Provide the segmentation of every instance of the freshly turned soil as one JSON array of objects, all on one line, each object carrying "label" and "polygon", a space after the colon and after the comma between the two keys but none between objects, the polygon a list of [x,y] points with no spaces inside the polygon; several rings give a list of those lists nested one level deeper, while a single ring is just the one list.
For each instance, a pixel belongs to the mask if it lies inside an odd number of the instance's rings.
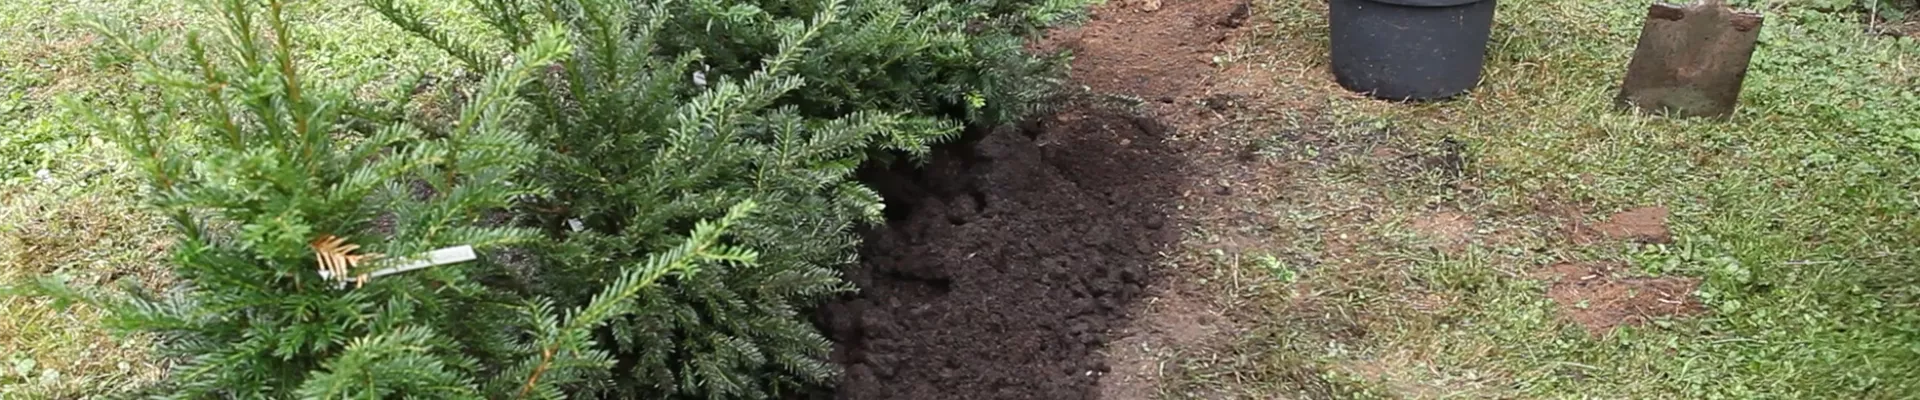
[{"label": "freshly turned soil", "polygon": [[1180,219],[1168,216],[1187,181],[1186,156],[1169,146],[1167,123],[1188,124],[1220,110],[1203,107],[1214,69],[1212,56],[1228,34],[1251,17],[1246,0],[1123,0],[1096,7],[1086,24],[1054,31],[1033,45],[1037,51],[1073,50],[1073,81],[1097,93],[1144,100],[1135,109],[1155,117],[1098,109],[1074,108],[1023,126],[974,132],[966,139],[939,149],[927,164],[868,170],[862,178],[885,196],[890,223],[866,232],[861,264],[847,275],[861,291],[820,308],[819,321],[837,345],[832,357],[846,369],[832,399],[982,400],[1009,399],[1073,400],[1102,398],[1100,382],[1110,369],[1103,347],[1128,325],[1154,274],[1150,270],[1181,236]]},{"label": "freshly turned soil", "polygon": [[1125,326],[1131,306],[1151,279],[1149,268],[1180,235],[1167,215],[1179,184],[1180,160],[1164,142],[1165,129],[1150,119],[1104,111],[1069,110],[1036,123],[973,134],[966,140],[938,149],[929,163],[916,169],[910,164],[866,171],[863,178],[885,196],[890,224],[866,232],[861,265],[847,275],[860,292],[822,307],[820,321],[837,344],[833,356],[845,369],[834,399],[1097,399],[1096,384],[1108,369],[1100,350],[1112,330]]}]

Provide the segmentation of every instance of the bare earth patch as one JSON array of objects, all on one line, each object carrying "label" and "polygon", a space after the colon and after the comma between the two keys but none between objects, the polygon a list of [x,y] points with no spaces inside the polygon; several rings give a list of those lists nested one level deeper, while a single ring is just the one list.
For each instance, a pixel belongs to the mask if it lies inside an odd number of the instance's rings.
[{"label": "bare earth patch", "polygon": [[1575,244],[1587,245],[1610,241],[1626,241],[1640,243],[1657,244],[1672,243],[1672,236],[1667,224],[1669,213],[1668,208],[1657,206],[1645,206],[1622,211],[1609,216],[1606,220],[1595,223],[1583,223],[1582,215],[1587,212],[1585,208],[1567,205],[1545,206],[1543,214],[1559,216],[1568,220],[1565,231]]},{"label": "bare earth patch", "polygon": [[1420,216],[1412,221],[1411,228],[1424,239],[1434,246],[1452,252],[1458,252],[1464,250],[1471,240],[1476,224],[1472,216],[1453,211],[1442,211]]},{"label": "bare earth patch", "polygon": [[1100,380],[1098,386],[1099,398],[1105,400],[1145,400],[1157,398],[1167,367],[1182,350],[1207,346],[1217,338],[1234,329],[1230,320],[1197,296],[1166,290],[1147,300],[1143,315],[1138,316],[1133,325],[1121,333],[1122,338],[1109,344],[1106,350],[1110,369]]},{"label": "bare earth patch", "polygon": [[1643,243],[1669,243],[1673,240],[1667,227],[1668,211],[1665,207],[1652,206],[1632,209],[1615,214],[1606,221],[1595,225],[1595,230],[1608,239],[1633,241]]},{"label": "bare earth patch", "polygon": [[1660,318],[1692,316],[1702,313],[1706,310],[1696,297],[1691,295],[1699,285],[1699,279],[1683,277],[1624,277],[1619,274],[1618,263],[1571,262],[1552,265],[1542,272],[1542,277],[1553,281],[1546,294],[1555,301],[1564,316],[1596,336],[1603,336],[1622,326],[1638,326]]},{"label": "bare earth patch", "polygon": [[1140,0],[1108,3],[1091,9],[1090,20],[1080,26],[1049,32],[1036,47],[1049,50],[1071,50],[1074,56],[1071,71],[1074,81],[1099,94],[1125,96],[1140,100],[1144,109],[1178,130],[1194,128],[1216,115],[1207,106],[1210,90],[1218,79],[1213,55],[1225,46],[1232,34],[1249,16],[1247,0],[1201,0],[1170,2]]},{"label": "bare earth patch", "polygon": [[[1579,324],[1594,336],[1604,336],[1621,326],[1638,326],[1660,318],[1689,316],[1704,312],[1704,306],[1692,294],[1700,283],[1698,278],[1684,277],[1622,277],[1619,263],[1585,262],[1569,262],[1552,265],[1540,273],[1540,277],[1554,281],[1547,293],[1567,319]],[[1663,206],[1645,206],[1619,212],[1598,223],[1590,225],[1573,224],[1570,234],[1576,244],[1590,244],[1605,241],[1627,241],[1641,243],[1672,243],[1672,235],[1667,225],[1669,211]]]}]

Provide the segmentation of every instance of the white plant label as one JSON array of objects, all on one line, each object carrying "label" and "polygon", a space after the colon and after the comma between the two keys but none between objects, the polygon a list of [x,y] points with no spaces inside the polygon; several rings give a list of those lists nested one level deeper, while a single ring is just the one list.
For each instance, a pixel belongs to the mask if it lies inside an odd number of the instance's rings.
[{"label": "white plant label", "polygon": [[[377,270],[368,274],[368,279],[435,266],[470,261],[478,258],[471,245],[462,245],[454,247],[444,248],[432,251],[410,258],[402,264]],[[323,270],[319,272],[323,278],[332,279],[331,272]]]}]

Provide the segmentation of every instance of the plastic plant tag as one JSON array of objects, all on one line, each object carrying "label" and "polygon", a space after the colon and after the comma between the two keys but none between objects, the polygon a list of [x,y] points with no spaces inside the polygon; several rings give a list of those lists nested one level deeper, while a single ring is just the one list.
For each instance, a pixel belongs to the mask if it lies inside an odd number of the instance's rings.
[{"label": "plastic plant tag", "polygon": [[[443,248],[412,257],[400,264],[371,272],[365,277],[369,279],[440,265],[450,264],[474,260],[478,257],[470,245],[462,245],[454,247]],[[334,279],[332,271],[323,270],[319,272],[323,278]]]}]

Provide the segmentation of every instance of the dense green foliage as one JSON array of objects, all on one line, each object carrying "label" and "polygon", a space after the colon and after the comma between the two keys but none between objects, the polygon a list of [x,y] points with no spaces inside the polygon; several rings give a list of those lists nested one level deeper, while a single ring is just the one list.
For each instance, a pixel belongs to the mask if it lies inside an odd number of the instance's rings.
[{"label": "dense green foliage", "polygon": [[734,202],[753,201],[763,210],[739,224],[740,242],[764,255],[753,268],[717,268],[646,291],[640,312],[611,326],[611,347],[623,360],[616,393],[623,397],[765,398],[828,382],[836,371],[824,358],[830,345],[802,315],[802,309],[849,288],[838,272],[854,260],[855,228],[881,220],[879,196],[852,179],[857,168],[877,154],[923,155],[932,143],[953,136],[966,123],[998,123],[1029,113],[1052,91],[1056,61],[1031,56],[1020,47],[1028,32],[1076,13],[1083,4],[1066,0],[1028,6],[878,1],[636,2],[613,0],[555,1],[476,0],[472,9],[498,33],[495,41],[459,40],[402,2],[375,0],[369,3],[392,21],[482,72],[496,56],[475,49],[494,47],[523,48],[541,23],[567,25],[577,55],[550,68],[546,84],[521,93],[542,112],[535,118],[540,144],[554,150],[529,180],[551,183],[556,190],[525,211],[557,241],[545,251],[534,287],[567,303],[583,301],[581,287],[592,287],[638,257],[671,244],[669,235],[690,221],[715,215]]},{"label": "dense green foliage", "polygon": [[[181,296],[138,296],[118,306],[112,322],[128,329],[160,331],[165,355],[188,359],[175,370],[171,386],[184,396],[282,397],[294,391],[332,390],[307,376],[320,370],[385,369],[384,363],[410,364],[409,377],[384,384],[452,385],[460,376],[453,371],[475,369],[474,360],[453,351],[453,342],[472,343],[476,355],[497,355],[506,350],[497,329],[465,325],[474,319],[447,318],[450,313],[510,320],[508,310],[488,305],[496,302],[460,268],[437,269],[405,279],[383,279],[353,291],[336,290],[339,281],[320,278],[312,242],[333,235],[363,246],[362,253],[411,254],[461,243],[483,248],[524,240],[526,231],[475,226],[477,211],[503,205],[515,192],[491,182],[509,177],[530,159],[533,149],[504,123],[512,97],[491,96],[466,116],[475,124],[434,141],[403,124],[355,130],[348,87],[302,78],[279,2],[263,10],[248,2],[219,4],[223,26],[208,39],[197,31],[186,38],[186,57],[156,52],[157,39],[112,37],[127,65],[137,70],[153,95],[136,97],[124,115],[96,118],[101,129],[134,156],[151,186],[151,202],[171,219],[182,238],[176,248],[175,275],[187,284]],[[497,94],[528,79],[528,64],[490,78]],[[526,55],[531,60],[551,59],[564,50],[552,40]],[[421,181],[443,195],[417,199],[404,182]],[[420,390],[424,387],[371,387],[376,390]],[[390,227],[379,233],[373,227],[383,217]],[[97,31],[110,36],[119,30],[104,25]],[[425,347],[441,351],[393,351]]]},{"label": "dense green foliage", "polygon": [[[787,96],[782,103],[796,105],[804,115],[830,117],[871,109],[917,112],[939,116],[965,116],[968,123],[1008,123],[1035,111],[1059,83],[1061,58],[1040,58],[1023,51],[1028,35],[1053,24],[1078,17],[1088,2],[1083,0],[1048,0],[968,2],[922,0],[849,2],[845,22],[823,28],[822,35],[832,40],[798,59],[793,71],[808,82],[806,89]],[[661,48],[675,54],[697,50],[710,75],[745,76],[778,47],[777,21],[803,17],[821,7],[809,1],[779,0],[745,1],[696,0],[664,3],[672,16],[666,29],[677,34],[663,37]]]},{"label": "dense green foliage", "polygon": [[[537,239],[537,231],[488,224],[485,218],[518,196],[542,193],[536,186],[508,184],[537,157],[521,129],[524,104],[512,93],[530,83],[535,73],[569,51],[561,29],[542,27],[504,64],[493,67],[450,130],[426,133],[408,123],[380,120],[397,113],[354,100],[352,86],[305,77],[292,49],[296,40],[283,16],[283,3],[234,0],[217,4],[222,29],[208,36],[196,31],[184,38],[184,56],[161,50],[163,39],[119,36],[126,29],[106,22],[97,26],[115,48],[108,61],[136,72],[145,86],[117,115],[95,115],[84,105],[74,104],[131,155],[147,179],[151,204],[171,219],[178,234],[173,264],[181,286],[162,294],[135,291],[128,297],[78,293],[50,280],[39,286],[41,293],[103,305],[115,312],[107,322],[119,330],[158,333],[162,356],[180,360],[154,395],[184,398],[500,398],[553,398],[601,383],[615,360],[597,347],[592,333],[613,318],[636,311],[635,297],[661,278],[701,267],[752,267],[756,252],[720,243],[722,231],[752,210],[751,202],[730,203],[716,223],[692,223],[692,237],[660,238],[667,245],[614,269],[568,312],[558,313],[553,303],[486,284],[512,275],[501,265],[483,262],[440,266],[349,283],[352,277],[411,260],[407,255],[464,244],[485,250]],[[328,260],[353,260],[344,274],[321,274]]]},{"label": "dense green foliage", "polygon": [[[853,227],[880,219],[878,195],[850,180],[873,148],[919,155],[932,142],[954,134],[963,122],[939,110],[988,111],[1006,120],[1031,107],[1049,86],[1013,78],[1036,77],[1048,64],[1021,51],[1016,31],[970,38],[962,32],[968,15],[941,4],[910,19],[902,4],[882,2],[762,5],[788,14],[771,14],[749,4],[638,4],[611,1],[529,2],[495,1],[475,4],[509,49],[526,47],[539,24],[565,24],[578,54],[552,68],[546,85],[522,91],[542,112],[533,124],[549,128],[535,136],[554,151],[531,180],[551,183],[557,190],[528,210],[557,239],[536,278],[538,290],[572,304],[585,300],[583,291],[643,255],[664,247],[678,226],[722,212],[727,204],[750,200],[766,208],[740,224],[741,242],[766,254],[754,268],[720,268],[646,292],[640,313],[615,323],[612,347],[632,364],[619,372],[619,393],[626,396],[759,397],[825,382],[835,371],[823,360],[828,344],[801,316],[798,309],[846,288],[836,270],[852,261]],[[475,51],[486,44],[457,42],[401,3],[378,1],[370,3],[397,24],[435,43],[476,70],[485,71],[492,56]],[[1037,73],[987,73],[989,68],[1016,66]],[[661,38],[712,44],[703,48],[676,46]],[[838,69],[850,65],[876,69],[857,74]],[[725,8],[723,20],[710,13]],[[692,29],[698,21],[713,29]]]},{"label": "dense green foliage", "polygon": [[[363,93],[370,85],[303,73],[298,27],[288,22],[280,0],[222,0],[213,5],[218,31],[179,38],[122,36],[134,29],[103,23],[95,30],[110,40],[106,66],[133,70],[142,85],[114,114],[73,103],[142,167],[155,210],[170,217],[180,237],[172,266],[182,285],[170,291],[117,296],[79,293],[49,280],[40,292],[115,310],[108,324],[121,331],[159,333],[162,357],[182,361],[155,393],[177,397],[561,397],[579,394],[653,397],[768,398],[826,383],[837,371],[824,359],[829,345],[801,312],[827,296],[849,290],[838,270],[854,262],[855,228],[882,220],[879,195],[852,180],[856,169],[877,155],[919,156],[969,123],[996,124],[1031,113],[1054,88],[1059,59],[1034,58],[1021,48],[1025,35],[1079,11],[1080,3],[1064,1],[1022,6],[870,1],[739,4],[611,1],[472,1],[467,10],[498,35],[479,39],[452,32],[410,3],[370,0],[366,4],[403,30],[445,51],[474,74],[451,85],[399,84],[377,102]],[[456,245],[533,254],[532,261],[499,262],[489,259],[353,280],[430,250]],[[423,104],[422,89],[447,90],[456,95]]]}]

